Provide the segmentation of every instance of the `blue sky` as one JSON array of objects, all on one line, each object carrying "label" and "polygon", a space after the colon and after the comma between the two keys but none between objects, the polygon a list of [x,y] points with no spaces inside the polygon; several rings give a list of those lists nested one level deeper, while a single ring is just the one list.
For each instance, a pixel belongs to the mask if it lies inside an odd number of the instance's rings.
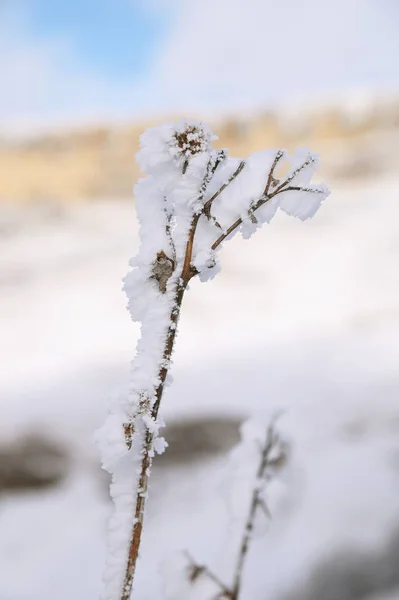
[{"label": "blue sky", "polygon": [[334,99],[337,94],[364,95],[399,90],[399,37],[397,33],[399,20],[399,0],[222,0],[0,0],[0,131],[14,132],[50,126],[140,119],[157,114],[167,115],[185,112],[188,116],[230,112],[246,113],[276,105]]},{"label": "blue sky", "polygon": [[32,35],[39,37],[53,37],[68,38],[73,45],[74,51],[88,68],[109,78],[133,78],[148,68],[168,28],[168,11],[150,10],[145,8],[144,3],[126,0],[31,0],[25,3],[26,15]]}]

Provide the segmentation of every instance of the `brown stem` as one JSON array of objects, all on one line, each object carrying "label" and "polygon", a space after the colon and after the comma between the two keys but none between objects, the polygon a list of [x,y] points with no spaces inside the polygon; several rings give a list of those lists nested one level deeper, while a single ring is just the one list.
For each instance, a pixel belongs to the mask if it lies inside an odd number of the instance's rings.
[{"label": "brown stem", "polygon": [[290,191],[303,191],[303,192],[316,194],[321,193],[325,193],[325,190],[321,188],[312,187],[292,186],[288,186],[282,190],[283,192]]},{"label": "brown stem", "polygon": [[[194,215],[189,232],[183,268],[181,276],[182,280],[188,282],[195,273],[193,270],[191,263],[193,251],[194,239],[199,219],[202,214],[208,215],[211,205],[216,198],[237,176],[245,165],[245,161],[242,161],[237,169],[230,177],[226,183],[222,185],[220,189],[203,206],[201,211]],[[217,168],[223,159],[219,157],[212,166],[212,161],[208,162],[203,182],[200,189],[199,200],[200,202],[204,195],[206,188]]]},{"label": "brown stem", "polygon": [[[136,501],[133,531],[129,546],[127,563],[122,591],[121,600],[130,600],[131,596],[134,577],[139,551],[144,518],[145,506],[148,483],[152,462],[151,452],[153,441],[153,434],[146,430],[145,439],[142,451],[142,459]],[[173,351],[176,336],[178,319],[187,282],[184,281],[178,284],[174,303],[171,312],[169,322],[169,326],[163,353],[162,364],[159,373],[159,382],[155,392],[155,396],[156,400],[152,409],[152,418],[157,419],[160,404],[164,390],[165,381],[168,373],[170,361]]]},{"label": "brown stem", "polygon": [[[194,214],[189,232],[182,272],[177,284],[176,293],[172,309],[169,318],[169,325],[159,372],[159,382],[155,390],[155,401],[151,413],[152,418],[156,420],[164,390],[165,383],[169,368],[177,331],[177,325],[185,290],[189,281],[194,274],[191,263],[195,233],[199,219],[202,213]],[[133,530],[129,546],[127,563],[122,591],[121,600],[130,600],[140,545],[144,518],[145,506],[148,483],[152,462],[151,454],[153,442],[153,434],[147,429],[142,450],[142,459],[136,499]],[[213,165],[209,161],[201,190],[202,197],[211,176],[219,165],[218,161]],[[170,223],[167,214],[166,229],[167,235],[171,237]]]},{"label": "brown stem", "polygon": [[[313,193],[324,193],[324,190],[315,188],[310,188],[298,186],[287,186],[289,181],[288,179],[283,183],[271,193],[267,195],[262,195],[255,204],[251,207],[251,212],[255,212],[257,210],[267,202],[274,197],[281,193],[289,191],[301,191]],[[235,230],[241,225],[243,221],[242,218],[238,218],[223,234],[221,234],[211,246],[212,250],[214,250]],[[290,182],[292,179],[290,177]]]},{"label": "brown stem", "polygon": [[[151,414],[153,420],[157,418],[172,355],[176,336],[178,320],[185,291],[190,280],[197,272],[191,263],[192,259],[195,234],[200,216],[204,214],[209,217],[210,209],[214,201],[239,174],[245,166],[245,162],[241,161],[237,169],[219,189],[204,205],[201,211],[193,216],[188,236],[184,260],[180,278],[177,284],[175,298],[169,319],[169,325],[159,372],[159,382],[155,391],[155,400]],[[128,557],[123,586],[121,600],[130,600],[142,533],[147,489],[152,460],[153,434],[147,429],[142,450],[142,459],[135,508],[133,529],[128,551]],[[234,586],[231,590],[218,581],[222,593],[231,600],[238,600],[242,571],[247,552],[255,514],[259,501],[259,491],[255,489],[238,559]],[[281,157],[278,153],[270,171],[268,181],[265,188],[265,192],[251,208],[252,213],[278,193],[300,188],[286,187],[297,173],[311,162],[309,161],[295,171],[293,175],[271,193],[269,192],[274,170]],[[201,199],[210,180],[223,157],[220,156],[213,165],[209,162],[200,192]],[[243,222],[239,217],[212,245],[213,251],[233,231]],[[271,448],[270,444],[266,444],[262,454],[262,459],[258,473],[258,478],[262,475],[267,464],[268,454]],[[166,233],[170,240],[173,247],[169,216],[166,213]],[[127,444],[131,443],[131,434],[130,429],[127,436]],[[215,577],[208,571],[209,576],[216,582]],[[188,165],[184,165],[184,173]]]},{"label": "brown stem", "polygon": [[222,234],[217,239],[212,245],[212,250],[215,250],[234,230],[242,224],[242,218],[239,218]]},{"label": "brown stem", "polygon": [[[232,590],[224,584],[220,578],[211,570],[205,565],[197,564],[190,554],[186,550],[185,554],[190,562],[190,570],[189,579],[191,583],[194,583],[198,577],[202,576],[206,576],[210,580],[214,582],[219,588],[221,593],[226,600],[230,600],[232,597]],[[218,596],[219,599],[222,596]]]},{"label": "brown stem", "polygon": [[274,174],[274,172],[278,164],[283,157],[284,156],[284,152],[280,149],[277,153],[271,168],[269,174],[266,186],[263,194],[267,196],[270,190],[271,184],[273,180]]},{"label": "brown stem", "polygon": [[238,600],[241,584],[242,574],[245,561],[247,556],[255,519],[257,509],[261,502],[259,483],[264,478],[266,469],[269,464],[269,455],[274,446],[276,439],[272,424],[268,427],[264,445],[261,453],[261,457],[256,476],[256,482],[253,491],[248,514],[244,529],[240,547],[235,571],[235,575],[231,598],[231,600]]},{"label": "brown stem", "polygon": [[[271,198],[275,194],[269,195],[270,186],[273,180],[274,172],[279,162],[284,156],[284,151],[279,150],[276,155],[271,167],[268,177],[264,192],[261,197],[255,205],[251,207],[251,212],[252,214],[262,205],[258,203],[260,199],[264,198],[263,204]],[[238,227],[242,224],[242,218],[238,218],[224,233],[219,236],[212,246],[212,250],[214,250]],[[241,163],[239,167],[243,168],[243,163]],[[210,199],[213,201],[214,198]],[[283,185],[285,185],[285,181]]]},{"label": "brown stem", "polygon": [[255,483],[252,493],[251,500],[239,550],[235,572],[233,586],[231,587],[226,586],[213,571],[206,566],[197,564],[191,557],[187,551],[186,553],[191,564],[190,581],[193,582],[201,575],[205,576],[219,587],[220,593],[217,598],[224,598],[227,600],[238,600],[241,587],[241,582],[244,565],[247,557],[251,537],[254,527],[255,516],[258,508],[261,508],[267,517],[271,518],[269,510],[265,502],[261,496],[260,482],[266,481],[267,474],[266,471],[268,467],[275,467],[281,463],[285,456],[283,451],[276,457],[271,459],[270,454],[276,447],[280,440],[274,429],[275,418],[267,429],[265,442],[260,445],[260,461],[257,469]]},{"label": "brown stem", "polygon": [[155,397],[156,399],[152,411],[153,420],[157,418],[160,404],[164,389],[165,382],[169,368],[170,361],[173,351],[177,330],[177,326],[184,294],[188,281],[183,279],[181,283],[178,286],[173,307],[170,314],[168,332],[164,349],[162,365],[159,372],[159,382],[155,392]]},{"label": "brown stem", "polygon": [[190,229],[187,242],[184,261],[183,268],[181,276],[182,280],[187,282],[191,279],[192,273],[192,267],[191,263],[193,251],[194,239],[197,226],[200,217],[202,213],[197,213],[193,218]]},{"label": "brown stem", "polygon": [[144,514],[146,495],[148,484],[148,473],[151,467],[152,460],[150,456],[150,451],[152,446],[153,436],[147,429],[143,451],[143,456],[136,500],[133,531],[129,547],[127,564],[122,591],[121,600],[130,600],[138,554],[141,540],[141,536],[143,525]]},{"label": "brown stem", "polygon": [[207,164],[204,177],[201,185],[199,193],[198,200],[200,202],[202,201],[206,191],[207,187],[211,180],[219,165],[226,159],[226,155],[224,150],[217,151],[215,160],[210,159]]},{"label": "brown stem", "polygon": [[281,185],[277,187],[275,191],[278,193],[278,192],[282,191],[282,187],[283,188],[290,184],[299,173],[305,169],[310,165],[316,162],[316,158],[312,156],[309,156],[309,157],[304,163],[294,170],[291,174]]}]

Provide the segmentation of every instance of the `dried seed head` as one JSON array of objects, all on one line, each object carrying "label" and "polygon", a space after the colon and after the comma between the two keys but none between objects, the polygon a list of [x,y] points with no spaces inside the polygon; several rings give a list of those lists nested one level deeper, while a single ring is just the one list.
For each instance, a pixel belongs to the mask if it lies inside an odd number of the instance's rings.
[{"label": "dried seed head", "polygon": [[151,174],[157,172],[163,172],[170,162],[185,172],[189,162],[193,157],[205,152],[210,154],[212,141],[217,139],[208,126],[200,122],[188,121],[181,121],[177,123],[169,123],[148,129],[140,138],[140,150],[137,155],[138,162],[143,173]]},{"label": "dried seed head", "polygon": [[170,145],[170,152],[175,162],[185,170],[191,158],[196,155],[201,153],[210,151],[212,141],[217,138],[212,134],[211,130],[201,123],[194,123],[184,122],[177,125],[172,137]]}]

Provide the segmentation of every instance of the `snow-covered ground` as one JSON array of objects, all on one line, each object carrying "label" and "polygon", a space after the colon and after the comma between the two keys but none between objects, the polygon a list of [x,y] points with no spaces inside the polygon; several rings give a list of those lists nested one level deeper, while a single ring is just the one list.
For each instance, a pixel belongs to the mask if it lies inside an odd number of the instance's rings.
[{"label": "snow-covered ground", "polygon": [[[194,282],[185,300],[173,368],[174,383],[166,392],[163,414],[167,422],[204,415],[249,415],[272,407],[288,407],[285,425],[294,439],[292,477],[286,483],[287,502],[277,506],[273,527],[257,543],[242,600],[273,599],[285,580],[300,581],[316,561],[344,544],[346,549],[378,548],[399,523],[399,179],[388,178],[355,187],[333,186],[331,196],[313,220],[304,224],[281,214],[248,241],[237,238],[227,244],[222,254],[222,273],[209,284]],[[54,490],[0,497],[0,600],[95,600],[99,596],[109,502],[92,437],[105,416],[107,399],[125,385],[138,331],[127,314],[120,282],[138,242],[133,203],[115,201],[71,206],[44,216],[8,214],[2,217],[0,244],[0,434],[4,442],[30,431],[43,430],[69,448],[74,465],[67,480]],[[224,457],[215,457],[206,462],[161,468],[155,473],[137,583],[137,600],[162,599],[157,575],[160,564],[174,549],[189,549],[200,560],[209,561],[227,580],[235,546],[226,540],[229,535],[225,480],[229,468]],[[299,509],[287,501],[299,496]],[[254,574],[262,573],[261,592]]]}]

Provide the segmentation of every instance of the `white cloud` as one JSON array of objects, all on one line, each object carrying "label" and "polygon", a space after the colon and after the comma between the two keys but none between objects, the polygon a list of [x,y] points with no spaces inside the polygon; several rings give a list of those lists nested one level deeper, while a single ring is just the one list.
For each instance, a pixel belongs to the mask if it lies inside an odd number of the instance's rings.
[{"label": "white cloud", "polygon": [[251,109],[263,106],[269,102],[292,101],[315,92],[329,92],[359,85],[381,86],[399,84],[397,61],[399,54],[399,39],[396,25],[399,20],[399,7],[395,0],[149,0],[149,10],[163,10],[170,25],[169,31],[150,69],[140,82],[110,81],[87,70],[74,51],[72,40],[63,39],[38,39],[30,34],[22,14],[14,10],[2,16],[0,26],[0,128],[13,131],[24,130],[35,125],[108,119],[133,118],[152,111],[167,112],[185,109],[196,110]]},{"label": "white cloud", "polygon": [[165,102],[187,106],[254,107],[265,101],[285,99],[294,96],[302,96],[314,91],[326,91],[360,85],[381,85],[399,82],[397,59],[399,55],[399,38],[397,34],[399,8],[396,2],[388,0],[202,0],[181,3],[176,21],[152,77],[162,91]]}]

